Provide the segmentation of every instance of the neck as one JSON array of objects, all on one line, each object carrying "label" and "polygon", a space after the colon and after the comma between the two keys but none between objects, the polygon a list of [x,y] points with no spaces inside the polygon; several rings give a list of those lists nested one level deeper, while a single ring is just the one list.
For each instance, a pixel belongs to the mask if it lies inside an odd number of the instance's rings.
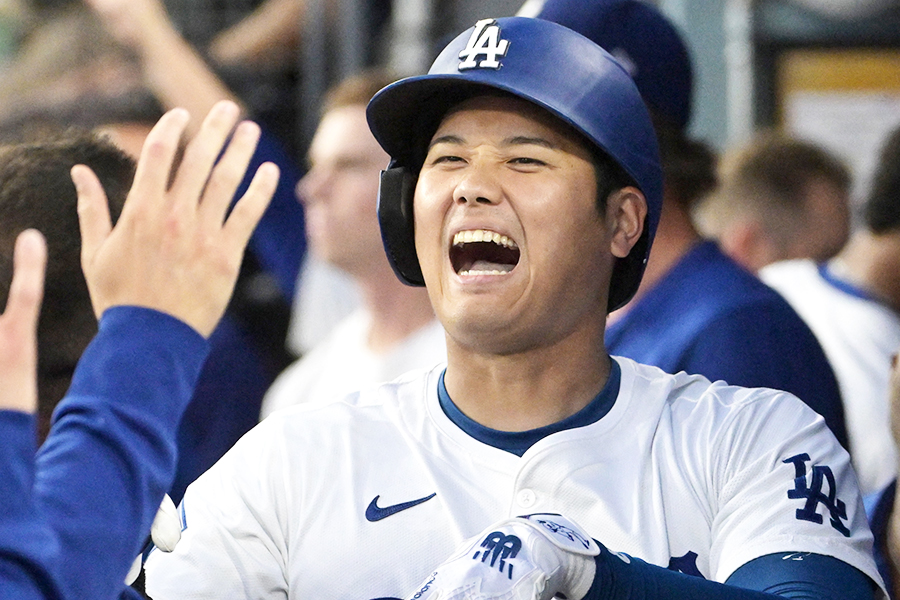
[{"label": "neck", "polygon": [[867,231],[860,231],[855,234],[831,264],[837,276],[859,288],[900,314],[900,231],[877,235]]},{"label": "neck", "polygon": [[435,317],[425,289],[405,285],[399,281],[393,273],[389,271],[381,273],[376,273],[363,279],[358,279],[364,305],[369,312],[371,318],[367,341],[369,349],[375,353],[381,354],[389,352],[416,331],[430,323]]},{"label": "neck", "polygon": [[458,408],[469,417],[487,427],[502,431],[524,431],[550,425],[576,413],[583,408],[599,393],[609,376],[610,360],[603,343],[603,325],[598,330],[590,328],[548,346],[510,355],[485,354],[471,351],[457,344],[448,336],[448,365],[445,380],[448,393]]}]

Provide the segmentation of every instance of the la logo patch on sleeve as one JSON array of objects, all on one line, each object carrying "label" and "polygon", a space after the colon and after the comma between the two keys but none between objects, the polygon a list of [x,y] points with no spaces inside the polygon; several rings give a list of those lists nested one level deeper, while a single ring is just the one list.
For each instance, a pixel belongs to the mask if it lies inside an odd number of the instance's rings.
[{"label": "la logo patch on sleeve", "polygon": [[[822,524],[824,517],[817,512],[820,503],[830,512],[830,525],[836,530],[846,537],[850,537],[850,532],[844,522],[847,518],[845,503],[837,497],[837,486],[835,478],[830,467],[822,465],[813,465],[811,481],[807,482],[807,468],[806,463],[811,460],[809,454],[803,453],[784,460],[783,463],[793,464],[795,468],[794,488],[788,490],[787,494],[789,499],[805,499],[804,507],[796,509],[796,519]],[[827,494],[823,490],[827,485]]]}]

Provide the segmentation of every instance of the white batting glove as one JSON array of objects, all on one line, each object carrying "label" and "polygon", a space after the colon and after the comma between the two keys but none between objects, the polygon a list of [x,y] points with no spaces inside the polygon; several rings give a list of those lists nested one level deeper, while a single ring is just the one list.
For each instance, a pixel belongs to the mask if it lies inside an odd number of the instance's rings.
[{"label": "white batting glove", "polygon": [[[166,494],[163,499],[151,526],[150,538],[157,548],[165,552],[172,552],[181,537],[181,525],[176,508],[171,498]],[[137,556],[125,578],[125,585],[131,585],[136,580],[143,566],[143,552]]]},{"label": "white batting glove", "polygon": [[537,514],[505,520],[487,529],[476,537],[466,541],[455,554],[435,570],[408,600],[547,600],[559,593],[572,600],[579,600],[586,595],[593,581],[596,569],[594,559],[601,551],[596,542],[576,524],[562,516],[554,514]]}]

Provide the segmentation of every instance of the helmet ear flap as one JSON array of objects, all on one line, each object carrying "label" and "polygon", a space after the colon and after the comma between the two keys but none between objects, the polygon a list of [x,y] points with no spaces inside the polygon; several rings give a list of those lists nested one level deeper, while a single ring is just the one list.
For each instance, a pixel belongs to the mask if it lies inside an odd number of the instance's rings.
[{"label": "helmet ear flap", "polygon": [[377,211],[383,244],[390,264],[398,278],[405,284],[413,286],[425,286],[415,247],[413,208],[413,201],[416,179],[406,167],[394,166],[393,162],[389,167],[381,172],[379,190]]}]

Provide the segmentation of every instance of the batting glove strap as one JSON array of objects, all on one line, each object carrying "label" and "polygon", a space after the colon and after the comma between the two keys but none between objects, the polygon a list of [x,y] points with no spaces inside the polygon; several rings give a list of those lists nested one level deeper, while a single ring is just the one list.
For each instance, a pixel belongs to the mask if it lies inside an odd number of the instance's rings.
[{"label": "batting glove strap", "polygon": [[556,594],[563,594],[571,600],[578,600],[586,595],[593,581],[596,568],[594,558],[601,551],[596,543],[573,522],[558,515],[539,514],[509,519],[496,524],[463,544],[458,551],[432,574],[410,599],[415,600],[456,600],[467,599],[490,600],[548,600]]}]

